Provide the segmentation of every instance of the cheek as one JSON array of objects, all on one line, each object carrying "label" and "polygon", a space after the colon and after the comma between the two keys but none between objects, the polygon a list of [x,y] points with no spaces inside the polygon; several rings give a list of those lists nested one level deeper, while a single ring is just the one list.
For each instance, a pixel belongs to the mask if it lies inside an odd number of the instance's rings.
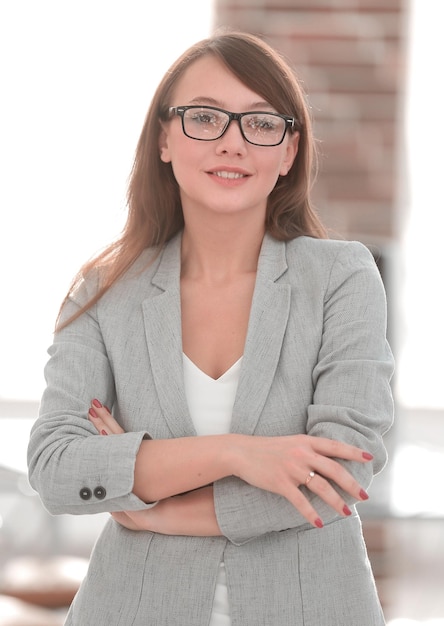
[{"label": "cheek", "polygon": [[177,149],[171,151],[171,157],[170,162],[173,173],[179,187],[184,188],[188,187],[190,185],[196,185],[196,180],[193,174],[198,173],[198,159],[193,155],[192,150],[186,148],[184,149],[177,147]]},{"label": "cheek", "polygon": [[195,162],[198,156],[196,153],[196,148],[199,148],[194,144],[199,143],[188,138],[181,133],[178,135],[171,135],[168,139],[168,145],[167,149],[170,163],[186,167],[190,163]]},{"label": "cheek", "polygon": [[163,127],[159,139],[159,150],[161,160],[166,163],[171,163],[179,159],[187,159],[187,151],[189,152],[193,148],[189,144],[189,140],[183,133],[179,124],[178,125],[179,120],[172,120],[167,127]]},{"label": "cheek", "polygon": [[271,159],[266,163],[264,163],[262,171],[263,171],[263,176],[272,187],[273,188],[277,182],[280,176],[286,175],[288,171],[288,166],[285,162],[282,157],[280,158]]}]

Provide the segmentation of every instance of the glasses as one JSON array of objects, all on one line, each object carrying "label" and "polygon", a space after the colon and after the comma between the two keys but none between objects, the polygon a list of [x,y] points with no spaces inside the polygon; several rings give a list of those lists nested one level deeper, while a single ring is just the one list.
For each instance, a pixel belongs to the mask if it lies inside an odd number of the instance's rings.
[{"label": "glasses", "polygon": [[193,139],[203,141],[213,141],[222,137],[233,120],[237,120],[243,138],[250,144],[261,146],[276,146],[282,143],[288,128],[295,129],[295,117],[262,111],[234,113],[216,107],[196,106],[179,106],[177,107],[169,107],[168,112],[170,118],[176,115],[181,117],[183,131],[186,136]]}]

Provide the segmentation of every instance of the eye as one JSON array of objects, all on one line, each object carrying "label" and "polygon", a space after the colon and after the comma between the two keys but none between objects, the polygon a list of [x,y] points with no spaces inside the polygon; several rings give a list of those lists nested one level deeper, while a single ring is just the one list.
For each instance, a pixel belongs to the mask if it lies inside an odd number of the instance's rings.
[{"label": "eye", "polygon": [[217,126],[221,124],[221,116],[216,112],[207,109],[203,110],[189,110],[189,119],[193,122],[198,125],[209,126]]},{"label": "eye", "polygon": [[259,132],[275,132],[278,127],[280,119],[270,115],[263,115],[259,116],[254,116],[246,118],[246,125],[249,130]]},{"label": "eye", "polygon": [[211,115],[207,113],[194,113],[192,117],[193,121],[200,123],[207,124],[214,122],[214,115]]}]

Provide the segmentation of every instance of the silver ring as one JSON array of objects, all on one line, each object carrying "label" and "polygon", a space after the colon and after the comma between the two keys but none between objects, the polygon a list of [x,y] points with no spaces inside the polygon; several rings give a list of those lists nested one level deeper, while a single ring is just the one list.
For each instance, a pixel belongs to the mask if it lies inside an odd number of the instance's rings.
[{"label": "silver ring", "polygon": [[315,475],[315,472],[311,470],[307,477],[305,481],[305,482],[306,487]]}]

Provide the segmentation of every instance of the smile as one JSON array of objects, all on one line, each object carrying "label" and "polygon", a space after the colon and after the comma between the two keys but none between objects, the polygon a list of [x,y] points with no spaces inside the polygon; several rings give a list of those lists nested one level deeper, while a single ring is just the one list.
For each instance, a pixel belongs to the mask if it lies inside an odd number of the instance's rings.
[{"label": "smile", "polygon": [[222,178],[229,179],[238,179],[247,176],[243,174],[238,172],[218,171],[214,171],[216,172],[212,172],[214,175]]}]

